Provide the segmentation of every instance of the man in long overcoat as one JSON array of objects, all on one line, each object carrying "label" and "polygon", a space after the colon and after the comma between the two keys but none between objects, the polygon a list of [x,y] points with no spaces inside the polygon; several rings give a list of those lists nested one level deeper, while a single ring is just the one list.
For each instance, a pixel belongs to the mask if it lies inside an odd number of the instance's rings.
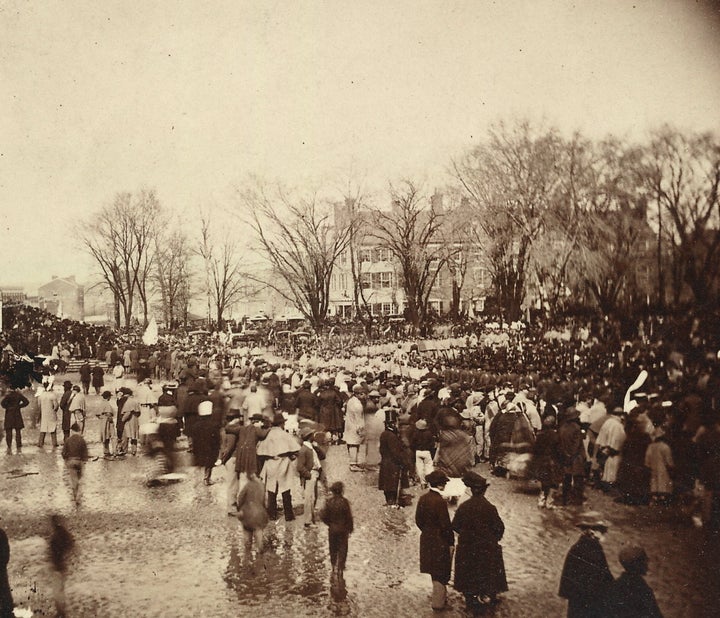
[{"label": "man in long overcoat", "polygon": [[378,488],[385,493],[386,505],[403,505],[400,499],[401,489],[409,488],[408,471],[411,465],[409,452],[402,442],[399,436],[396,421],[393,417],[388,417],[385,422],[385,430],[380,434],[379,447],[381,459],[379,471]]},{"label": "man in long overcoat", "polygon": [[443,472],[435,470],[426,475],[426,481],[430,487],[429,491],[419,498],[415,518],[416,524],[421,531],[420,542],[420,572],[430,574],[433,586],[432,599],[432,610],[442,610],[446,604],[446,587],[450,578],[454,545],[454,536],[448,511],[447,503],[441,494],[449,479]]},{"label": "man in long overcoat", "polygon": [[586,455],[579,413],[573,406],[566,409],[558,434],[558,450],[563,468],[562,497],[563,506],[570,502],[577,504],[582,504],[584,500],[584,482]]},{"label": "man in long overcoat", "polygon": [[455,562],[454,587],[464,594],[468,609],[474,613],[482,609],[481,601],[493,604],[497,601],[496,595],[508,589],[502,552],[502,548],[499,543],[504,533],[504,524],[495,507],[485,497],[487,480],[473,471],[467,471],[463,477],[463,481],[473,495],[458,507],[452,522],[452,529],[459,534]]},{"label": "man in long overcoat", "polygon": [[5,410],[4,426],[6,433],[7,452],[11,453],[11,449],[13,430],[15,434],[17,453],[21,453],[22,443],[21,431],[24,427],[24,422],[22,416],[21,409],[29,405],[29,401],[22,393],[19,389],[12,388],[5,396],[0,403]]}]

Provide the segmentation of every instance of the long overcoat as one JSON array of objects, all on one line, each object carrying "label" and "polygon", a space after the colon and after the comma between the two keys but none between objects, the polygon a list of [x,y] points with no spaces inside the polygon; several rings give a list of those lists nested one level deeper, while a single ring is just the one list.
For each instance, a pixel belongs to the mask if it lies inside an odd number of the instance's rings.
[{"label": "long overcoat", "polygon": [[421,531],[420,542],[420,572],[430,574],[433,580],[447,584],[450,578],[452,562],[451,548],[454,544],[454,537],[446,501],[437,491],[431,490],[419,498],[415,516],[416,524]]},{"label": "long overcoat", "polygon": [[384,430],[380,436],[379,445],[381,459],[379,470],[378,488],[383,491],[396,491],[400,482],[400,488],[405,488],[409,487],[408,475],[408,470],[410,466],[408,452],[397,433],[389,430]]},{"label": "long overcoat", "polygon": [[57,431],[57,411],[59,407],[59,399],[56,392],[51,390],[41,390],[36,396],[40,409],[41,417],[39,431],[42,433],[51,433]]},{"label": "long overcoat", "polygon": [[29,405],[28,399],[18,390],[10,390],[5,396],[0,403],[5,410],[4,426],[6,430],[11,429],[24,429],[24,424],[21,409]]},{"label": "long overcoat", "polygon": [[452,523],[453,530],[459,534],[455,560],[455,572],[454,585],[457,590],[465,594],[482,595],[493,595],[508,590],[502,548],[499,543],[504,533],[504,524],[495,507],[483,496],[473,496],[458,507]]},{"label": "long overcoat", "polygon": [[600,542],[589,533],[583,532],[578,540],[569,550],[565,560],[560,580],[559,595],[569,601],[567,618],[600,618],[605,616],[605,607],[607,598],[613,578]]}]

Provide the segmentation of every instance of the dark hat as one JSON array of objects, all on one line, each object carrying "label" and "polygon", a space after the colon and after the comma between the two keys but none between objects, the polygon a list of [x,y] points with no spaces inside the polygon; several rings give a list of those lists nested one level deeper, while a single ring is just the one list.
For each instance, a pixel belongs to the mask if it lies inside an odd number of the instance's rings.
[{"label": "dark hat", "polygon": [[71,381],[67,380],[63,382],[63,387],[66,388],[70,388],[73,386]]},{"label": "dark hat", "polygon": [[275,413],[272,420],[272,425],[275,426],[282,426],[285,422],[285,417],[281,414],[283,413]]},{"label": "dark hat", "polygon": [[562,417],[564,421],[569,421],[579,419],[580,415],[579,411],[573,406],[566,408],[566,409]]},{"label": "dark hat", "polygon": [[623,567],[628,571],[641,571],[643,566],[647,564],[648,557],[645,551],[642,547],[634,545],[623,547],[619,553],[619,560]]},{"label": "dark hat", "polygon": [[112,393],[110,391],[106,390],[101,394],[101,395],[103,399],[109,399],[112,397]]},{"label": "dark hat", "polygon": [[124,393],[122,394],[130,396],[134,393],[133,392],[130,388],[126,387],[121,387],[119,390],[119,392]]},{"label": "dark hat", "polygon": [[446,484],[449,480],[446,474],[439,470],[434,470],[427,475],[426,476],[426,481],[431,487],[435,487]]},{"label": "dark hat", "polygon": [[248,419],[252,422],[257,421],[264,421],[265,419],[265,417],[261,414],[256,413],[256,414],[251,415],[250,419]]},{"label": "dark hat", "polygon": [[609,527],[609,523],[603,519],[600,513],[596,511],[588,511],[581,514],[577,520],[576,527],[583,529],[590,529],[606,531]]},{"label": "dark hat", "polygon": [[467,471],[462,477],[463,483],[468,487],[473,488],[482,489],[486,488],[489,484],[486,479],[482,476],[472,471]]}]

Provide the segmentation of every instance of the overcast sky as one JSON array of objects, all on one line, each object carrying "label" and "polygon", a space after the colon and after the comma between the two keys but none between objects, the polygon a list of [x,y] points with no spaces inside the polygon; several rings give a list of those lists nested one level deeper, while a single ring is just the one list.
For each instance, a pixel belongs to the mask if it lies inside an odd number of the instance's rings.
[{"label": "overcast sky", "polygon": [[0,0],[0,233],[1,285],[25,284],[28,294],[53,274],[86,280],[90,271],[72,235],[72,225],[111,200],[116,192],[154,186],[163,204],[191,222],[199,205],[225,202],[232,186],[250,173],[300,186],[326,183],[353,170],[377,188],[403,176],[438,178],[451,158],[482,137],[489,123],[502,118],[527,117],[598,138],[607,133],[642,139],[650,128],[668,122],[687,129],[720,130],[720,23],[717,5],[693,1],[499,2],[380,1],[274,2],[69,2]]}]

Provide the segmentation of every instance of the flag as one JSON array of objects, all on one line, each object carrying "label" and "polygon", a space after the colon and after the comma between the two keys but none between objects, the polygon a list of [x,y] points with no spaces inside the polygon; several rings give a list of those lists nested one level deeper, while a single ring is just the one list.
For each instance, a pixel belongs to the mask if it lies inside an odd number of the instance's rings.
[{"label": "flag", "polygon": [[158,339],[158,329],[156,321],[154,315],[150,321],[142,338],[144,345],[152,345],[157,343]]}]

